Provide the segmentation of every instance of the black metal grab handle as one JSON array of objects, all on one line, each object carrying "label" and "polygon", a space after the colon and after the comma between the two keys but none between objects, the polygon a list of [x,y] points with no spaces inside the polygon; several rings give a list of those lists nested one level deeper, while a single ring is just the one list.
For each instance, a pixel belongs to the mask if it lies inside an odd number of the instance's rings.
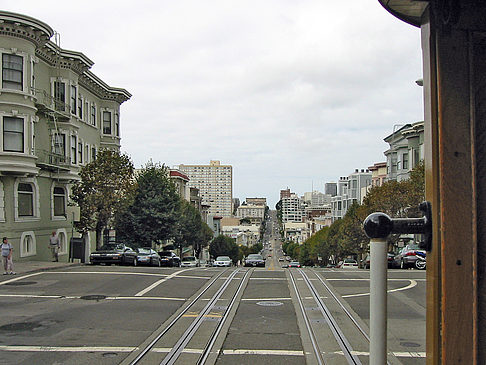
[{"label": "black metal grab handle", "polygon": [[366,235],[370,238],[386,238],[392,233],[398,233],[425,234],[424,241],[420,243],[420,247],[430,252],[432,245],[432,214],[431,203],[426,201],[420,204],[419,208],[425,215],[421,218],[398,218],[392,219],[387,214],[379,212],[373,213],[368,216],[363,223],[364,228]]}]

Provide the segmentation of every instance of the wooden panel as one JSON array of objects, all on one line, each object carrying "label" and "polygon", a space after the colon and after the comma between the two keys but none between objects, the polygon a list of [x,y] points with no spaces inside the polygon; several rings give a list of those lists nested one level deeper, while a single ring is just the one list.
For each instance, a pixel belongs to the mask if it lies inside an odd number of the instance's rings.
[{"label": "wooden panel", "polygon": [[474,149],[476,183],[475,184],[477,200],[476,208],[477,224],[477,280],[478,314],[477,332],[478,340],[478,364],[486,364],[486,61],[486,34],[473,34],[473,48],[472,52],[473,66],[473,87],[475,128],[474,133],[475,140]]},{"label": "wooden panel", "polygon": [[471,138],[471,116],[469,40],[468,32],[449,28],[445,29],[439,28],[437,32],[438,125],[439,141],[440,217],[441,271],[441,323],[442,329],[441,350],[442,364],[475,364],[475,309],[473,261],[475,260],[475,236],[473,226],[473,188]]},{"label": "wooden panel", "polygon": [[440,360],[440,304],[441,300],[440,291],[440,244],[439,187],[438,131],[437,100],[437,91],[435,41],[435,33],[431,32],[432,24],[427,10],[421,28],[423,59],[424,101],[424,133],[425,141],[424,145],[426,192],[427,200],[431,202],[433,213],[433,242],[431,252],[427,252],[426,293],[427,308],[426,313],[426,337],[427,365],[438,365]]}]

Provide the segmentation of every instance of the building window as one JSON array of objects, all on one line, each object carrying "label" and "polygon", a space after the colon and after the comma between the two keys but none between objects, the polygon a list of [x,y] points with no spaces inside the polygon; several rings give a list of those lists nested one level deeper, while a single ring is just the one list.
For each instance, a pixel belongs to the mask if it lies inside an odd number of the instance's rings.
[{"label": "building window", "polygon": [[82,164],[83,162],[83,146],[81,142],[79,143],[78,144],[78,160],[79,164]]},{"label": "building window", "polygon": [[3,151],[10,152],[24,152],[24,121],[22,118],[10,117],[3,117]]},{"label": "building window", "polygon": [[103,113],[103,134],[106,134],[111,135],[111,112],[105,111]]},{"label": "building window", "polygon": [[96,159],[96,148],[94,147],[92,147],[91,152],[91,161],[95,161]]},{"label": "building window", "polygon": [[20,243],[20,257],[23,257],[36,255],[36,240],[35,235],[33,231],[27,231],[29,232],[24,232],[21,234]]},{"label": "building window", "polygon": [[76,148],[77,140],[76,136],[71,136],[71,164],[76,164]]},{"label": "building window", "polygon": [[403,159],[402,163],[403,169],[408,170],[409,166],[408,153],[404,153],[402,157]]},{"label": "building window", "polygon": [[59,240],[60,247],[59,252],[59,254],[67,254],[68,252],[67,247],[67,243],[66,232],[62,231],[58,231],[57,233]]},{"label": "building window", "polygon": [[90,121],[92,125],[96,125],[96,107],[93,103],[91,107]]},{"label": "building window", "polygon": [[115,114],[115,136],[119,137],[120,136],[119,123],[119,115],[117,114]]},{"label": "building window", "polygon": [[23,57],[15,55],[7,54],[2,54],[2,88],[17,90],[23,91]]},{"label": "building window", "polygon": [[34,191],[32,185],[28,183],[18,183],[18,213],[19,217],[30,216],[34,216]]},{"label": "building window", "polygon": [[84,155],[85,159],[85,163],[89,163],[89,146],[87,145],[85,145],[85,151]]},{"label": "building window", "polygon": [[78,117],[81,119],[83,119],[83,105],[82,98],[80,97],[78,97]]},{"label": "building window", "polygon": [[55,133],[52,137],[53,137],[53,153],[59,157],[61,157],[59,156],[65,157],[66,153],[65,152],[65,139],[66,135],[62,134]]},{"label": "building window", "polygon": [[65,83],[60,81],[54,81],[54,93],[55,109],[59,111],[65,111],[66,93],[65,87]]},{"label": "building window", "polygon": [[77,93],[76,86],[72,85],[71,86],[70,99],[71,113],[75,115],[76,115],[77,109],[76,100],[77,102]]},{"label": "building window", "polygon": [[65,189],[62,187],[54,187],[53,193],[53,197],[54,215],[60,217],[60,216],[65,217],[66,215],[66,196]]}]

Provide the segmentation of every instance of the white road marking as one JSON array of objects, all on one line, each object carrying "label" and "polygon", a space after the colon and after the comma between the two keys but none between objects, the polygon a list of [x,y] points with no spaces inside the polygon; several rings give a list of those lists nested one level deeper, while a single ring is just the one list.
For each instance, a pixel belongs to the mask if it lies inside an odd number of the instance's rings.
[{"label": "white road marking", "polygon": [[[194,349],[184,348],[182,351],[182,353],[198,354],[202,354],[204,350],[200,349]],[[173,349],[171,348],[152,348],[151,350],[152,352],[161,353],[167,353],[171,351]]]},{"label": "white road marking", "polygon": [[63,347],[57,346],[18,346],[0,345],[0,351],[8,351],[31,352],[130,352],[134,351],[138,349],[137,347],[102,347],[80,346],[79,347],[73,346],[67,346]]},{"label": "white road marking", "polygon": [[291,350],[280,350],[248,349],[232,349],[230,350],[224,350],[221,352],[225,355],[269,355],[292,356],[305,356],[304,352],[299,350],[295,351]]},{"label": "white road marking", "polygon": [[285,278],[267,278],[257,277],[253,277],[248,280],[268,280],[283,281],[287,281],[287,279]]},{"label": "white road marking", "polygon": [[[41,295],[19,294],[0,294],[0,297],[10,298],[29,298],[52,299],[81,299],[81,296],[75,296],[53,295]],[[138,296],[140,297],[128,296],[114,296],[112,297],[108,296],[102,300],[155,300],[178,301],[186,301],[186,298],[168,297],[144,297]]]},{"label": "white road marking", "polygon": [[141,296],[145,294],[153,289],[162,283],[174,277],[183,272],[192,269],[186,269],[178,271],[177,271],[166,277],[152,284],[146,288],[135,294],[136,297]]},{"label": "white road marking", "polygon": [[[327,281],[370,281],[370,279],[368,278],[326,278]],[[419,281],[426,281],[426,279],[416,279],[402,278],[404,279],[398,278],[388,278],[387,281],[408,281],[412,280]]]},{"label": "white road marking", "polygon": [[292,300],[292,298],[242,298],[241,301],[273,301],[288,300]]},{"label": "white road marking", "polygon": [[[171,275],[169,274],[158,274],[154,273],[134,272],[108,272],[96,271],[76,272],[78,271],[66,272],[57,271],[55,272],[45,272],[45,274],[90,274],[113,275],[133,275],[146,276],[167,277]],[[204,279],[208,280],[212,277],[202,276],[180,275],[178,275],[177,278],[185,278]]]},{"label": "white road marking", "polygon": [[[389,293],[406,290],[410,289],[416,286],[417,286],[417,281],[412,279],[408,279],[409,282],[410,280],[410,284],[404,287],[393,289],[387,290],[387,293]],[[367,296],[371,294],[368,292],[369,293],[352,294],[346,295],[342,295],[343,298],[356,297],[363,296]]]},{"label": "white road marking", "polygon": [[18,276],[14,278],[0,282],[0,285],[3,285],[20,280],[22,280],[26,278],[39,275],[43,273],[44,272],[36,272],[38,273],[34,273],[21,276]]}]

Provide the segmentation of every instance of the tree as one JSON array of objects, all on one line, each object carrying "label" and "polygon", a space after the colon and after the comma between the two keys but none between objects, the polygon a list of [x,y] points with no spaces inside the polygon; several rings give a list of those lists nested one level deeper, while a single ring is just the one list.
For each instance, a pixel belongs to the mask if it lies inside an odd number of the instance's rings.
[{"label": "tree", "polygon": [[210,244],[209,251],[211,256],[215,258],[219,256],[229,256],[235,264],[238,260],[239,254],[239,250],[237,245],[234,239],[230,237],[222,235],[217,236],[219,237],[214,238]]},{"label": "tree", "polygon": [[137,185],[134,195],[133,203],[127,209],[117,216],[116,223],[117,235],[121,238],[129,239],[133,245],[141,247],[151,247],[154,242],[160,243],[176,237],[178,233],[177,230],[180,217],[180,207],[181,201],[172,182],[170,180],[168,170],[164,165],[156,164],[150,161],[142,170],[136,179]]},{"label": "tree", "polygon": [[101,245],[102,232],[110,223],[114,216],[115,212],[124,210],[130,202],[133,191],[133,164],[128,156],[117,151],[107,150],[100,150],[96,159],[83,167],[80,172],[80,176],[81,180],[75,183],[72,189],[71,200],[80,207],[80,221],[75,224],[77,230],[84,234],[94,229],[96,233],[96,246],[98,250]]},{"label": "tree", "polygon": [[182,247],[187,247],[192,245],[195,256],[199,257],[203,247],[206,246],[213,236],[213,232],[206,223],[202,221],[201,213],[189,202],[185,200],[181,200],[181,210],[180,219],[178,223],[179,233],[178,241],[181,243]]}]

